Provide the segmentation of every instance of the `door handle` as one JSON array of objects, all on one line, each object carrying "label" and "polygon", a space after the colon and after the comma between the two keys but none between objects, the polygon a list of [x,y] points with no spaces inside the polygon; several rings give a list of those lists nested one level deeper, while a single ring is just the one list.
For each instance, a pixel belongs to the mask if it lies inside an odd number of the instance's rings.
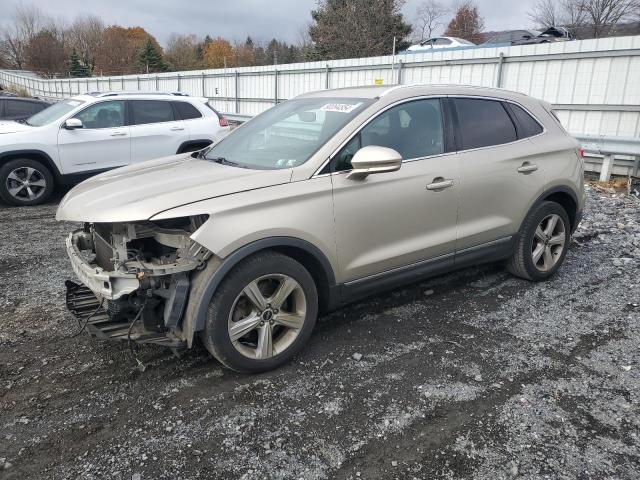
[{"label": "door handle", "polygon": [[184,127],[171,127],[170,130],[173,131],[180,131],[184,130]]},{"label": "door handle", "polygon": [[524,162],[521,167],[520,167],[516,170],[521,173],[528,173],[536,171],[539,167],[535,164],[531,164],[528,162]]},{"label": "door handle", "polygon": [[112,133],[110,136],[114,137],[125,136],[128,134],[125,132],[114,132],[116,133]]},{"label": "door handle", "polygon": [[434,179],[432,183],[428,184],[427,183],[426,189],[429,190],[441,190],[450,187],[454,185],[454,180],[452,179],[446,180],[442,177],[438,177]]}]

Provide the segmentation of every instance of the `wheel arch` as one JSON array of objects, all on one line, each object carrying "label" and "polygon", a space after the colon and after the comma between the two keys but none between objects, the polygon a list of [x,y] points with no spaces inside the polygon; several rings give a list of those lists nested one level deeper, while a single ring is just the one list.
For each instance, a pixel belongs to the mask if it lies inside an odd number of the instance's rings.
[{"label": "wheel arch", "polygon": [[519,233],[522,229],[522,225],[532,210],[541,203],[545,201],[551,201],[557,203],[563,207],[568,214],[571,225],[570,231],[573,233],[577,227],[580,220],[581,212],[578,211],[578,205],[579,205],[576,193],[569,187],[564,186],[557,186],[544,191],[532,204],[522,221],[518,230]]},{"label": "wheel arch", "polygon": [[13,150],[0,153],[0,165],[16,159],[28,159],[41,162],[47,167],[49,168],[57,183],[61,176],[61,174],[57,166],[51,157],[45,151],[34,149],[23,149],[19,150]]},{"label": "wheel arch", "polygon": [[193,139],[195,140],[190,140],[182,142],[179,147],[176,154],[186,153],[188,148],[197,146],[201,148],[195,149],[198,150],[207,147],[213,143],[210,139]]},{"label": "wheel arch", "polygon": [[[314,280],[318,291],[320,311],[327,311],[336,308],[340,303],[339,289],[336,287],[335,274],[330,262],[320,249],[307,241],[293,237],[273,237],[257,240],[238,249],[220,261],[211,263],[204,269],[202,277],[194,278],[183,324],[183,333],[190,347],[195,333],[204,329],[209,302],[217,289],[226,276],[234,267],[247,258],[264,251],[274,251],[288,256],[300,262],[309,272]],[[205,273],[211,267],[209,275]]]}]

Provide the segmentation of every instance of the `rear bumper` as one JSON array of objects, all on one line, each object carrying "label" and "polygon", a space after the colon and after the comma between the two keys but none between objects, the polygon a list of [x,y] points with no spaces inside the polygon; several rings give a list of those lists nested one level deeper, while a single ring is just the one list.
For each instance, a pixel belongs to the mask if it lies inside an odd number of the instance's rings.
[{"label": "rear bumper", "polygon": [[72,268],[78,279],[96,295],[99,299],[115,300],[140,288],[140,283],[135,274],[131,274],[122,272],[108,272],[96,265],[91,264],[86,261],[81,254],[79,245],[85,234],[82,230],[78,230],[71,233],[65,240],[67,253],[71,261]]}]

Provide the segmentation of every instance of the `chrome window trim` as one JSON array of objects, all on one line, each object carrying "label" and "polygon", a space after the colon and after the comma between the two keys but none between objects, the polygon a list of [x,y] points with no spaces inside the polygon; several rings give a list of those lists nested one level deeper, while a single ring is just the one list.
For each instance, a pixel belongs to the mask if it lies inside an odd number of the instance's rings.
[{"label": "chrome window trim", "polygon": [[471,152],[484,149],[515,144],[544,135],[547,131],[546,125],[537,118],[530,110],[520,103],[514,100],[492,96],[457,94],[435,94],[431,95],[423,95],[402,99],[388,105],[375,113],[367,119],[333,151],[325,161],[314,173],[310,178],[322,177],[345,172],[349,172],[349,170],[319,174],[352,138],[377,117],[391,108],[412,101],[425,99],[456,98],[472,98],[510,103],[519,106],[537,122],[543,129],[541,133],[530,137],[526,137],[507,143],[484,146],[471,149],[457,150],[436,155],[407,159],[403,159],[402,163],[433,158],[453,154]]}]

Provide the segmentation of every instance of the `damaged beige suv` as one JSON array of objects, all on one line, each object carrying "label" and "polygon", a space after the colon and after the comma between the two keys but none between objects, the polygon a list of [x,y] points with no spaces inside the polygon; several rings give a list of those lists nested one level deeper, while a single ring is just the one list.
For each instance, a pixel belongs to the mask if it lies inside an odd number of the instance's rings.
[{"label": "damaged beige suv", "polygon": [[318,314],[363,297],[432,275],[483,262],[505,261],[510,272],[529,280],[542,281],[555,273],[565,258],[571,234],[580,220],[584,203],[583,164],[577,142],[564,131],[547,104],[524,95],[497,89],[456,86],[353,87],[306,94],[265,111],[207,150],[150,161],[101,174],[73,188],[60,203],[57,220],[84,222],[84,227],[70,234],[65,244],[79,283],[67,281],[67,305],[97,337],[159,344],[175,348],[191,347],[198,337],[213,356],[232,369],[248,372],[271,370],[291,358],[309,339]]}]

